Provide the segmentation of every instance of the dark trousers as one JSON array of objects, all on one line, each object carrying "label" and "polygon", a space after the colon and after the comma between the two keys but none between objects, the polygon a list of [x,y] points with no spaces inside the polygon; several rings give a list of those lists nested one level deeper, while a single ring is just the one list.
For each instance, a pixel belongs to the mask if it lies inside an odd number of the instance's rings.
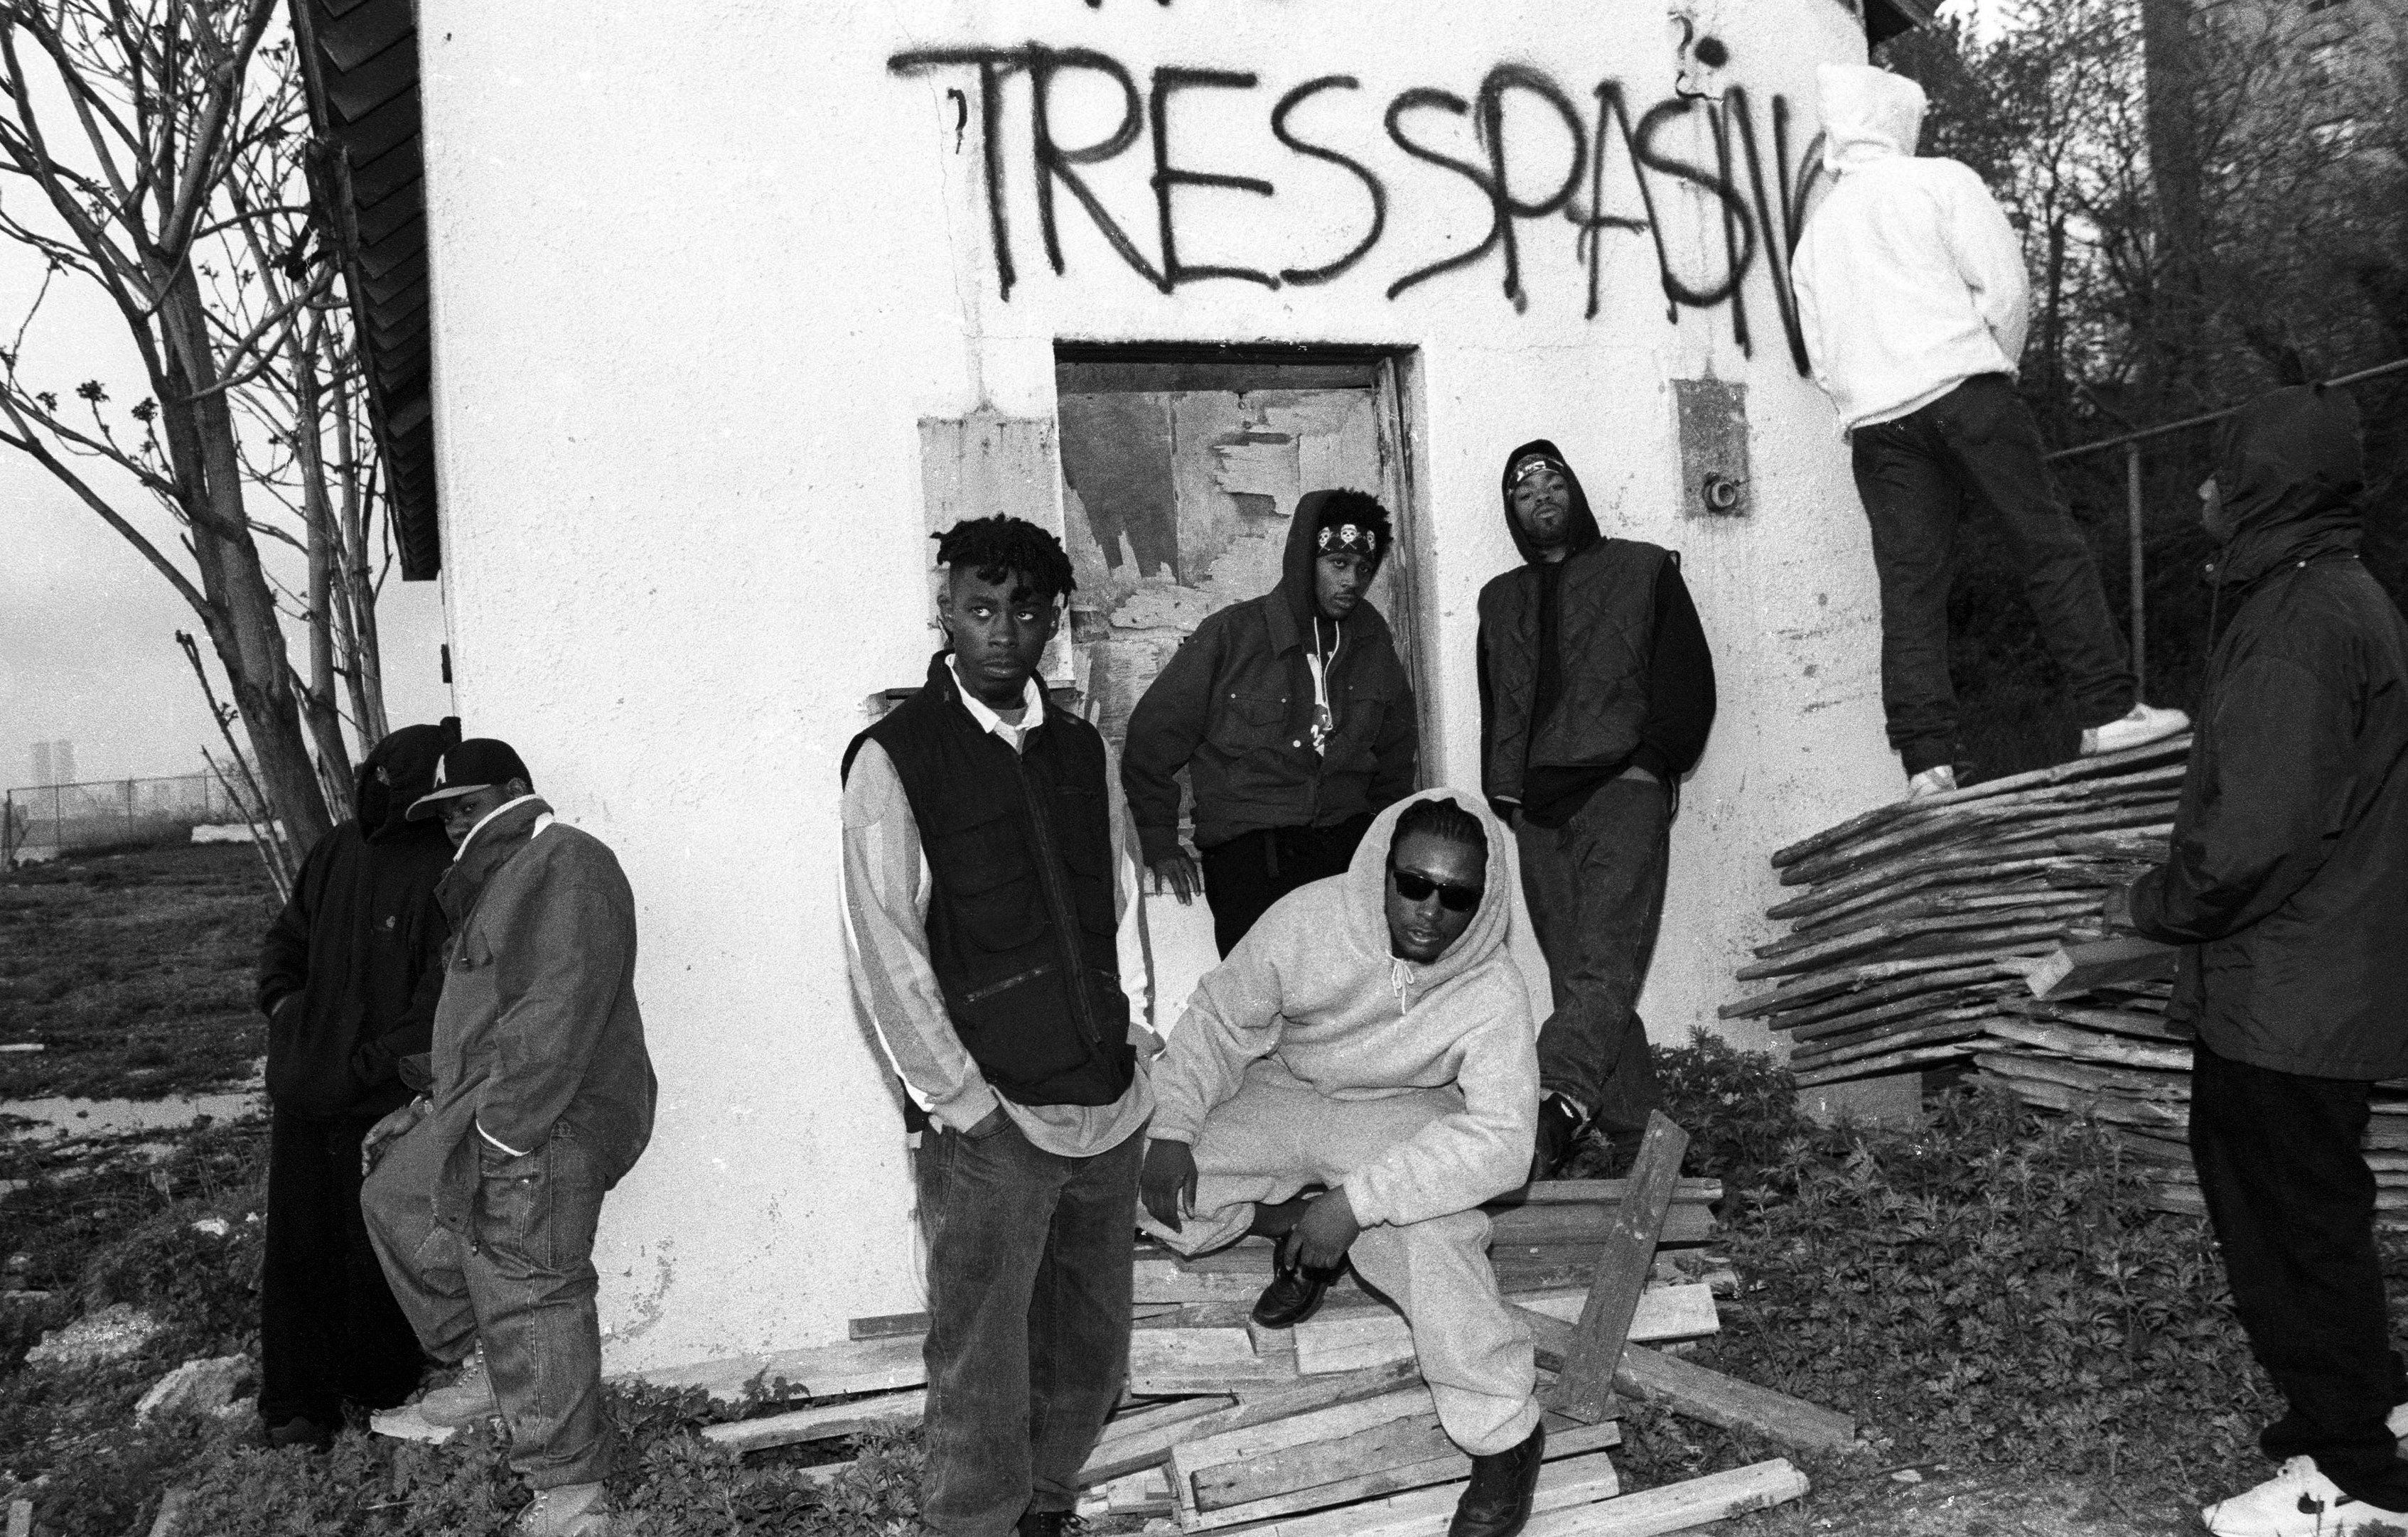
[{"label": "dark trousers", "polygon": [[1212,911],[1218,953],[1225,959],[1262,916],[1283,896],[1311,882],[1345,873],[1372,818],[1368,814],[1330,827],[1264,830],[1244,833],[1200,852],[1207,901]]},{"label": "dark trousers", "polygon": [[921,1517],[936,1537],[1003,1537],[1026,1511],[1068,1511],[1076,1504],[1077,1474],[1123,1389],[1127,1368],[1137,1185],[1146,1137],[1137,1133],[1108,1152],[1078,1160],[1036,1148],[1008,1118],[1000,1130],[978,1139],[934,1125],[923,1131],[915,1160],[920,1222],[926,1241],[931,1324],[924,1347],[927,1381]]},{"label": "dark trousers", "polygon": [[1517,814],[1513,820],[1524,889],[1534,930],[1551,974],[1555,1009],[1539,1034],[1538,1049],[1541,1092],[1563,1094],[1592,1110],[1599,1131],[1623,1143],[1641,1133],[1661,1096],[1637,1003],[1653,949],[1665,886],[1672,800],[1667,786],[1636,776],[1609,780],[1560,828],[1540,828]]},{"label": "dark trousers", "polygon": [[2344,1492],[2388,1512],[2408,1512],[2408,1463],[2398,1460],[2385,1416],[2408,1397],[2408,1377],[2390,1344],[2385,1289],[2374,1233],[2376,1184],[2359,1147],[2369,1117],[2369,1084],[2302,1076],[2233,1061],[2199,1044],[2195,1047],[2188,1140],[2240,1319],[2256,1357],[2288,1401],[2289,1414],[2262,1431],[2260,1446],[2276,1460],[2307,1454]]},{"label": "dark trousers", "polygon": [[1937,401],[1896,420],[1856,428],[1852,435],[1855,477],[1870,521],[1882,600],[1884,694],[1888,739],[1910,775],[1954,761],[1958,711],[1948,668],[1948,599],[1953,577],[1957,509],[1969,498],[1995,516],[2023,575],[2042,640],[2065,675],[2077,724],[2096,727],[2130,711],[2136,692],[2122,637],[2112,620],[2092,553],[2047,469],[2037,427],[2004,374],[1972,377]]},{"label": "dark trousers", "polygon": [[481,1341],[494,1392],[510,1438],[509,1462],[535,1489],[600,1481],[611,1471],[611,1442],[601,1394],[596,1274],[591,1256],[607,1179],[569,1122],[559,1121],[545,1144],[518,1158],[505,1155],[468,1131],[477,1146],[479,1183],[470,1234],[466,1237],[434,1220],[434,1195],[449,1148],[431,1119],[386,1151],[366,1187],[365,1212],[395,1293],[428,1352],[445,1362],[461,1360]]},{"label": "dark trousers", "polygon": [[261,1281],[262,1384],[258,1403],[263,1421],[274,1427],[302,1416],[328,1429],[340,1429],[346,1400],[377,1409],[397,1405],[416,1388],[423,1361],[418,1341],[382,1274],[361,1211],[360,1144],[373,1117],[314,1118],[277,1108],[271,1117],[267,1209]]}]

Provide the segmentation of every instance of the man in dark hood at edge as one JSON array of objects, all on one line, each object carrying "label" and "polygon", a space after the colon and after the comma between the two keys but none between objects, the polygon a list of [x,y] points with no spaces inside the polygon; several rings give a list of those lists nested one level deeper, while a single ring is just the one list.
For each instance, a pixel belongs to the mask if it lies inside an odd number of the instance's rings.
[{"label": "man in dark hood at edge", "polygon": [[1674,553],[1649,543],[1602,536],[1578,478],[1553,442],[1540,438],[1509,454],[1500,484],[1505,519],[1525,564],[1491,579],[1479,595],[1483,790],[1516,835],[1527,904],[1552,975],[1555,1010],[1540,1032],[1541,1107],[1532,1177],[1549,1178],[1591,1129],[1607,1137],[1618,1164],[1627,1164],[1661,1095],[1637,1006],[1659,918],[1679,779],[1700,756],[1715,713],[1713,660]]},{"label": "man in dark hood at edge", "polygon": [[[1344,873],[1371,818],[1413,789],[1419,742],[1413,695],[1384,619],[1365,594],[1394,543],[1389,514],[1374,498],[1357,491],[1310,491],[1297,501],[1284,548],[1282,580],[1270,592],[1211,614],[1181,646],[1130,714],[1121,773],[1144,861],[1159,885],[1187,904],[1200,884],[1212,911],[1218,949],[1225,958],[1273,903],[1304,884]],[[1189,770],[1201,873],[1179,843],[1180,790],[1175,775]]]},{"label": "man in dark hood at edge", "polygon": [[440,824],[406,820],[408,806],[431,789],[439,756],[459,738],[456,721],[400,728],[377,744],[358,770],[353,817],[314,846],[261,950],[257,1003],[269,1020],[266,1086],[272,1108],[265,1249],[261,1283],[263,1381],[258,1408],[270,1444],[326,1445],[342,1427],[344,1399],[380,1409],[400,1403],[417,1386],[423,1361],[416,1335],[395,1302],[367,1237],[360,1205],[362,1137],[373,1124],[412,1097],[400,1075],[400,1059],[427,1051],[443,976],[441,951],[449,929],[434,892],[452,856]]},{"label": "man in dark hood at edge", "polygon": [[2214,477],[2201,487],[2203,524],[2224,548],[2210,569],[2215,626],[2167,861],[2109,899],[2108,920],[2184,949],[2168,1016],[2196,1032],[2187,1139],[2243,1331],[2290,1408],[2259,1440],[2282,1469],[2272,1479],[2203,1511],[2207,1530],[2224,1537],[2351,1532],[2373,1521],[2408,1526],[2408,1466],[2394,1452],[2408,1381],[2392,1344],[2374,1225],[2376,1185],[2361,1148],[2373,1083],[2408,1074],[2408,623],[2359,561],[2361,463],[2357,409],[2345,392],[2300,387],[2276,391],[2243,406],[2221,431]]}]

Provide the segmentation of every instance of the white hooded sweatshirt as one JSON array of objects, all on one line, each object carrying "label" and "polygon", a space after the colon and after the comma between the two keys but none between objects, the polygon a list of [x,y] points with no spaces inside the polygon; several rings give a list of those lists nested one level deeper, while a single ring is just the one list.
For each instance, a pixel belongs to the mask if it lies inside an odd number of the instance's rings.
[{"label": "white hooded sweatshirt", "polygon": [[[1441,788],[1418,792],[1379,813],[1344,875],[1307,884],[1276,903],[1222,963],[1203,978],[1154,1069],[1154,1139],[1195,1143],[1210,1112],[1236,1095],[1253,1060],[1272,1056],[1295,1078],[1333,1101],[1369,1100],[1447,1087],[1460,1090],[1464,1105],[1348,1175],[1343,1186],[1360,1223],[1403,1225],[1466,1210],[1524,1182],[1532,1154],[1538,1097],[1535,1032],[1550,999],[1550,980],[1523,900],[1514,837],[1475,794]],[[1489,851],[1483,900],[1469,925],[1436,961],[1422,966],[1393,956],[1384,906],[1388,856],[1397,822],[1409,806],[1431,798],[1451,800],[1482,821]]]},{"label": "white hooded sweatshirt", "polygon": [[1837,183],[1809,220],[1792,262],[1792,278],[1811,363],[1844,429],[1902,418],[1981,374],[2014,373],[2024,345],[2028,315],[2028,284],[2017,238],[1977,173],[1955,160],[1914,157],[1927,99],[1914,80],[1870,66],[1823,64],[1817,68],[1827,166]]}]

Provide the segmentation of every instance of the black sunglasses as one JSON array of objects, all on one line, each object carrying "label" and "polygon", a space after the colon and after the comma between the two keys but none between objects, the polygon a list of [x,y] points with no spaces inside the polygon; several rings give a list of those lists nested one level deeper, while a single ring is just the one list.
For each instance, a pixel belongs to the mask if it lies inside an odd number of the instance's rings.
[{"label": "black sunglasses", "polygon": [[1444,909],[1460,914],[1473,910],[1484,894],[1484,887],[1452,885],[1437,881],[1424,875],[1400,869],[1391,863],[1388,868],[1399,894],[1407,901],[1416,904],[1427,900],[1435,890]]}]

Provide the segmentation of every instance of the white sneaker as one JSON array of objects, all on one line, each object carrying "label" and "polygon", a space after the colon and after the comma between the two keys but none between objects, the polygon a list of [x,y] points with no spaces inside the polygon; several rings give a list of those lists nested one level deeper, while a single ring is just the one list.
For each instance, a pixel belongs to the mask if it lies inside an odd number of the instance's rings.
[{"label": "white sneaker", "polygon": [[541,1489],[521,1515],[517,1530],[525,1537],[609,1537],[613,1523],[603,1483],[595,1482]]},{"label": "white sneaker", "polygon": [[2121,719],[2082,731],[2080,751],[2081,756],[2095,756],[2135,748],[2186,731],[2191,723],[2186,712],[2170,708],[2159,709],[2137,702],[2130,712]]},{"label": "white sneaker", "polygon": [[452,1385],[427,1392],[415,1407],[423,1422],[440,1429],[464,1428],[501,1415],[488,1372],[480,1343],[464,1364],[460,1375]]},{"label": "white sneaker", "polygon": [[2386,1427],[2397,1440],[2408,1440],[2408,1402],[2403,1402],[2391,1410],[2386,1417]]},{"label": "white sneaker", "polygon": [[1912,801],[1957,790],[1953,765],[1942,763],[1910,776],[1906,799]]},{"label": "white sneaker", "polygon": [[2204,1508],[2201,1514],[2208,1531],[2217,1537],[2340,1537],[2381,1524],[2408,1527],[2408,1514],[2385,1511],[2351,1498],[2318,1471],[2312,1457],[2300,1456],[2288,1459],[2274,1477],[2243,1493]]}]

